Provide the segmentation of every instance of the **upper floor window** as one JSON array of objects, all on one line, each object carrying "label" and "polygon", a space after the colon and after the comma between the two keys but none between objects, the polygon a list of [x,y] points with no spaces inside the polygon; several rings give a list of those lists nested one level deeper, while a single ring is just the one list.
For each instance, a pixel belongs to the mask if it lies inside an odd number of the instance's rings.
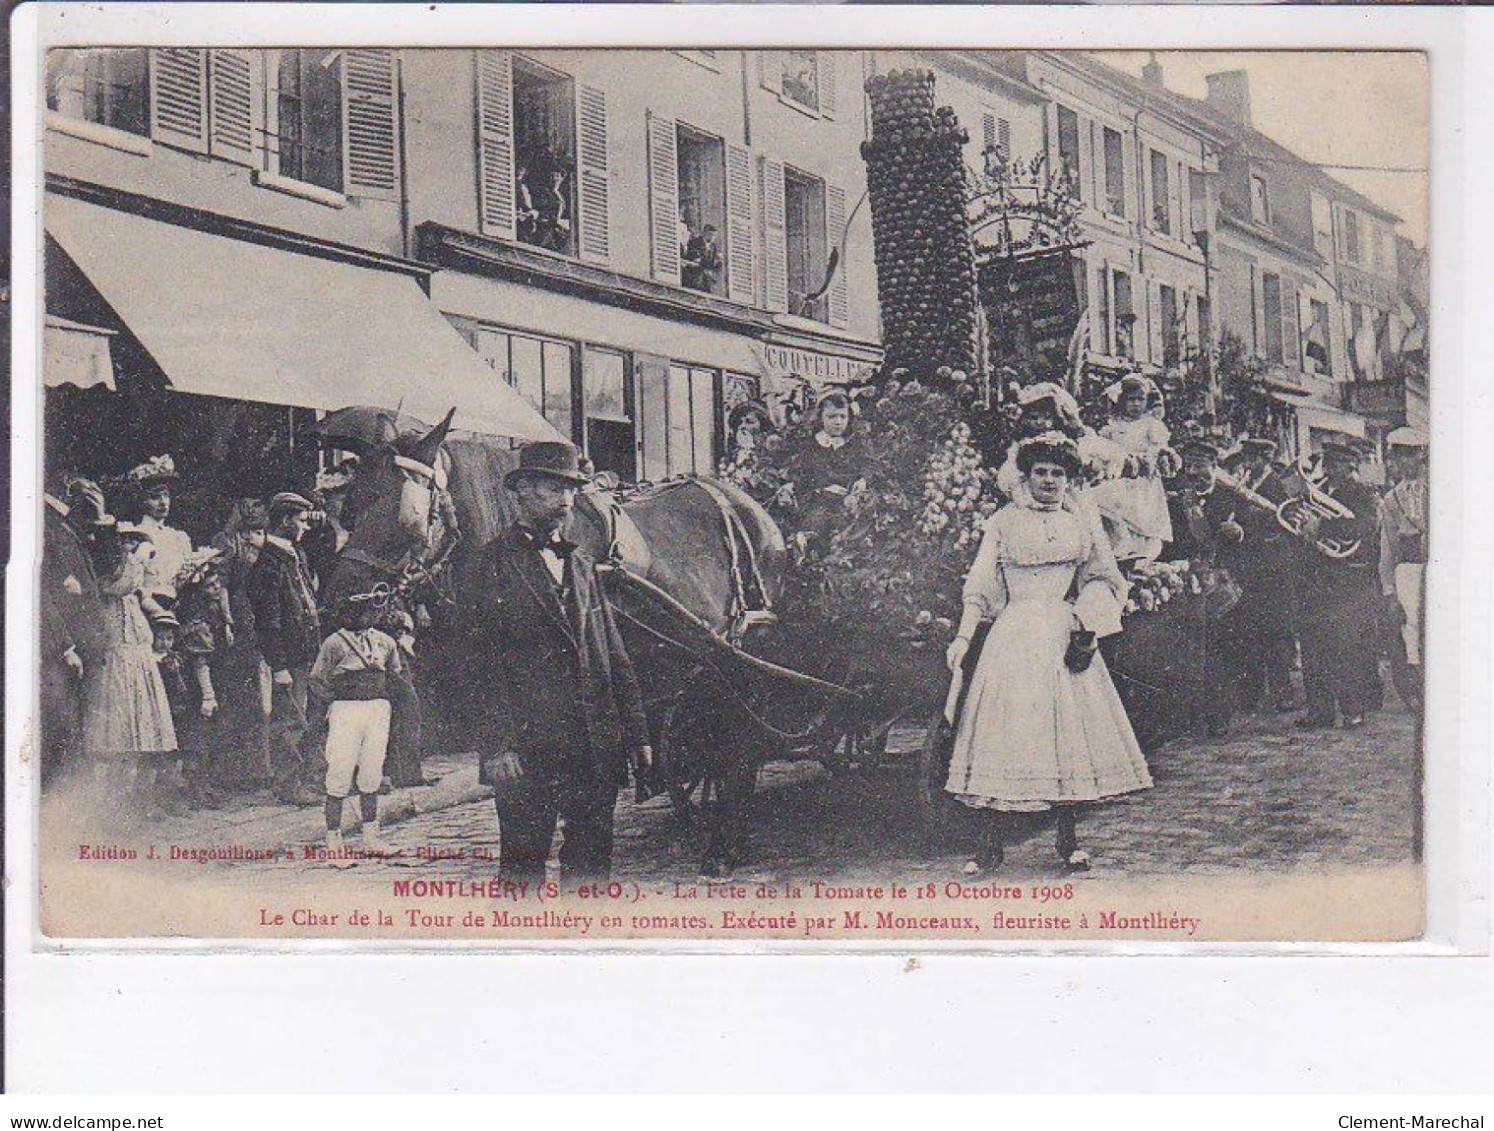
[{"label": "upper floor window", "polygon": [[1282,292],[1280,276],[1270,273],[1262,273],[1262,301],[1265,357],[1268,361],[1280,363],[1284,360],[1284,348],[1282,314]]},{"label": "upper floor window", "polygon": [[1345,209],[1343,213],[1344,227],[1344,249],[1347,260],[1351,263],[1358,264],[1361,260],[1361,251],[1358,218],[1357,214],[1351,210]]},{"label": "upper floor window", "polygon": [[1308,371],[1327,376],[1332,376],[1330,310],[1327,303],[1314,299],[1309,299],[1310,321],[1304,335],[1304,366]]},{"label": "upper floor window", "polygon": [[1152,149],[1150,156],[1151,189],[1152,195],[1152,225],[1155,230],[1164,233],[1171,233],[1172,201],[1168,162],[1165,154]]},{"label": "upper floor window", "polygon": [[1114,348],[1116,356],[1129,359],[1134,358],[1134,327],[1136,319],[1133,303],[1131,278],[1127,272],[1115,270],[1112,274],[1114,325]]},{"label": "upper floor window", "polygon": [[679,224],[680,280],[683,287],[724,297],[727,292],[726,263],[727,197],[726,148],[723,140],[681,124],[676,127]]},{"label": "upper floor window", "polygon": [[1106,205],[1107,211],[1113,215],[1124,217],[1126,213],[1126,181],[1124,163],[1123,139],[1118,131],[1105,127],[1103,133],[1105,167]]},{"label": "upper floor window", "polygon": [[282,49],[278,54],[278,67],[275,84],[275,134],[279,149],[273,171],[285,177],[338,192],[343,190],[343,107],[342,52],[319,49]]},{"label": "upper floor window", "polygon": [[141,136],[149,135],[149,73],[148,50],[144,48],[56,49],[47,55],[46,108],[71,119],[109,127]]},{"label": "upper floor window", "polygon": [[1203,171],[1191,168],[1187,171],[1189,199],[1189,235],[1195,237],[1208,232],[1210,225],[1207,182]]},{"label": "upper floor window", "polygon": [[1379,227],[1375,227],[1372,234],[1372,264],[1375,270],[1379,271],[1385,268],[1385,246],[1384,233]]},{"label": "upper floor window", "polygon": [[1251,217],[1254,222],[1263,225],[1269,225],[1271,221],[1271,211],[1269,191],[1269,187],[1265,178],[1258,174],[1251,174]]},{"label": "upper floor window", "polygon": [[988,112],[983,112],[982,119],[983,164],[988,176],[1011,161],[1011,129],[1009,120]]},{"label": "upper floor window", "polygon": [[785,168],[785,222],[787,247],[788,305],[790,313],[820,321],[827,321],[826,295],[822,293],[827,264],[826,189],[824,180],[791,168]]},{"label": "upper floor window", "polygon": [[1332,218],[1331,205],[1327,197],[1312,192],[1310,199],[1310,206],[1313,229],[1314,248],[1322,254],[1331,254],[1332,244]]},{"label": "upper floor window", "polygon": [[1078,116],[1072,109],[1059,105],[1057,111],[1058,160],[1061,171],[1069,182],[1074,198],[1082,201],[1081,176],[1080,130]]},{"label": "upper floor window", "polygon": [[782,61],[781,88],[785,97],[808,109],[820,111],[820,92],[818,52],[813,50],[791,50],[780,52]]},{"label": "upper floor window", "polygon": [[513,109],[517,235],[519,241],[566,255],[576,254],[574,217],[576,165],[574,81],[570,77],[517,57],[513,63]]}]

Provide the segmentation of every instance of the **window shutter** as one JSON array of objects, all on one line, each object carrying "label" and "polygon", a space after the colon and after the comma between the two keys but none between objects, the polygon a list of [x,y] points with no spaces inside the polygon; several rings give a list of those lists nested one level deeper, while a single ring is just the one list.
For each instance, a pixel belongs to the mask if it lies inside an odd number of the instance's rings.
[{"label": "window shutter", "polygon": [[672,119],[660,117],[650,112],[648,116],[649,192],[653,275],[660,281],[679,285],[681,280],[678,167],[676,122]]},{"label": "window shutter", "polygon": [[510,51],[480,50],[476,52],[476,100],[479,227],[482,233],[511,240],[516,239],[512,89],[512,57]]},{"label": "window shutter", "polygon": [[152,138],[161,143],[203,154],[208,153],[207,118],[207,53],[205,49],[158,48],[150,50],[150,110]]},{"label": "window shutter", "polygon": [[1011,141],[1011,129],[1009,120],[1002,118],[997,118],[997,144],[1002,156],[1002,160],[1008,162],[1012,160]]},{"label": "window shutter", "polygon": [[209,150],[212,156],[236,163],[254,167],[259,141],[264,129],[263,120],[262,59],[257,52],[241,50],[215,50],[209,54]]},{"label": "window shutter", "polygon": [[399,193],[397,94],[397,78],[394,54],[391,50],[349,50],[344,53],[342,70],[343,98],[344,183],[348,194],[371,199],[396,200]]},{"label": "window shutter", "polygon": [[833,119],[837,112],[837,78],[835,53],[828,51],[816,51],[816,70],[819,110],[824,117]]},{"label": "window shutter", "polygon": [[782,84],[783,64],[782,53],[777,51],[761,50],[757,52],[758,73],[760,85],[776,94],[782,94]]},{"label": "window shutter", "polygon": [[788,285],[784,166],[783,162],[764,159],[762,197],[764,210],[765,304],[769,311],[786,312],[788,305]]},{"label": "window shutter", "polygon": [[728,240],[727,256],[728,297],[733,301],[751,305],[755,296],[753,220],[751,186],[752,172],[750,154],[745,148],[727,145]]},{"label": "window shutter", "polygon": [[988,152],[998,146],[997,127],[997,120],[995,115],[990,113],[982,113],[982,152]]},{"label": "window shutter", "polygon": [[831,282],[828,298],[829,321],[832,326],[845,328],[848,324],[848,291],[846,271],[845,252],[843,241],[846,225],[846,191],[838,186],[826,185],[826,202],[828,255],[830,249],[840,248],[840,259]]},{"label": "window shutter", "polygon": [[605,93],[594,87],[580,86],[578,90],[578,151],[580,173],[579,198],[579,239],[580,259],[604,264],[610,260],[610,233],[608,108]]}]

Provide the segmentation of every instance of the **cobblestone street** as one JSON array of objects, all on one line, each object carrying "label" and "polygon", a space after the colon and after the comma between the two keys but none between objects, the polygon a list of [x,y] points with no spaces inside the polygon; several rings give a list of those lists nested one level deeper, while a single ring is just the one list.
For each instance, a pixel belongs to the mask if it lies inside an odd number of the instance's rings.
[{"label": "cobblestone street", "polygon": [[[1229,738],[1177,740],[1150,756],[1155,789],[1097,808],[1081,817],[1079,837],[1094,857],[1093,877],[1195,874],[1235,874],[1408,863],[1413,855],[1417,782],[1413,718],[1394,703],[1358,731],[1296,731],[1289,716],[1240,716]],[[917,732],[895,732],[892,751],[881,765],[832,775],[815,762],[775,763],[761,774],[751,835],[751,858],[737,875],[742,880],[820,879],[834,882],[956,876],[966,851],[957,839],[929,853],[922,846],[915,801]],[[351,871],[360,879],[409,876],[450,879],[492,877],[499,847],[491,801],[470,799],[398,822],[385,831],[395,855],[380,861],[362,860]],[[618,807],[615,877],[647,884],[696,878],[705,831],[681,829],[663,798],[638,806],[626,792]],[[1009,849],[1004,874],[1016,880],[1057,875],[1049,824],[1034,822]],[[325,883],[330,864],[280,861],[219,864],[242,875],[275,871],[273,886]]]}]

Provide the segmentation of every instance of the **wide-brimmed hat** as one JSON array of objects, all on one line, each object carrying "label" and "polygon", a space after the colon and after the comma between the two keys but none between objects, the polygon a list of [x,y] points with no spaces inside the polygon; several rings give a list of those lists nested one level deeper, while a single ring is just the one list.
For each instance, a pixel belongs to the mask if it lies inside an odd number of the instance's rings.
[{"label": "wide-brimmed hat", "polygon": [[538,441],[526,445],[521,449],[519,465],[505,474],[504,485],[511,489],[519,482],[527,478],[549,478],[574,486],[582,486],[589,482],[589,478],[580,467],[580,455],[574,445],[561,441]]},{"label": "wide-brimmed hat", "polygon": [[1043,381],[1020,387],[1017,393],[1017,403],[1024,408],[1045,402],[1051,402],[1062,416],[1077,421],[1081,420],[1078,402],[1071,393],[1056,383]]},{"label": "wide-brimmed hat", "polygon": [[728,434],[734,434],[747,420],[757,418],[766,427],[772,427],[772,417],[767,405],[755,399],[742,402],[734,406],[728,413],[727,426]]},{"label": "wide-brimmed hat", "polygon": [[172,458],[168,453],[154,457],[132,468],[124,477],[126,483],[141,488],[157,486],[175,481],[179,478]]},{"label": "wide-brimmed hat", "polygon": [[1072,478],[1078,476],[1082,470],[1082,459],[1077,445],[1073,439],[1059,432],[1046,432],[1022,441],[1017,445],[1016,462],[1019,471],[1026,475],[1039,463],[1054,463],[1064,468]]},{"label": "wide-brimmed hat", "polygon": [[180,621],[173,611],[163,608],[158,608],[149,614],[148,618],[150,625],[153,630],[167,627],[172,628],[180,628]]},{"label": "wide-brimmed hat", "polygon": [[149,529],[135,522],[121,521],[115,525],[115,531],[118,537],[124,540],[130,540],[146,542],[154,542],[153,536]]}]

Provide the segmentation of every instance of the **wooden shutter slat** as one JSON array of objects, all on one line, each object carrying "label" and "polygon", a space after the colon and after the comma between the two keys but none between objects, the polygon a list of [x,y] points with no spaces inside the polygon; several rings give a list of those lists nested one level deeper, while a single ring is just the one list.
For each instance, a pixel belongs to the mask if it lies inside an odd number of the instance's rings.
[{"label": "wooden shutter slat", "polygon": [[608,111],[605,93],[595,87],[581,86],[578,91],[578,161],[580,173],[579,198],[579,250],[581,259],[604,264],[610,260],[610,198],[608,130]]},{"label": "wooden shutter slat", "polygon": [[733,301],[751,305],[755,296],[753,220],[751,184],[752,176],[751,157],[746,148],[728,145],[727,150],[728,229],[727,263],[728,297]]},{"label": "wooden shutter slat", "polygon": [[348,194],[373,199],[397,200],[399,187],[396,70],[394,55],[389,49],[349,50],[344,53],[342,70],[343,96],[344,181]]},{"label": "wooden shutter slat", "polygon": [[208,152],[207,111],[207,50],[198,48],[157,48],[150,51],[150,101],[152,138],[165,144],[203,154]]},{"label": "wooden shutter slat", "polygon": [[831,282],[828,298],[828,312],[830,325],[841,328],[848,326],[848,290],[845,257],[844,237],[846,224],[846,192],[842,187],[830,185],[826,190],[827,240],[829,249],[840,248],[840,261]]},{"label": "wooden shutter slat", "polygon": [[837,69],[835,53],[828,51],[816,51],[816,66],[817,90],[820,113],[827,118],[835,118],[838,108]]},{"label": "wooden shutter slat", "polygon": [[679,239],[679,200],[677,134],[675,120],[658,116],[650,112],[648,116],[648,165],[653,275],[657,280],[678,285],[681,281],[681,263]]},{"label": "wooden shutter slat", "polygon": [[512,91],[512,56],[509,51],[479,49],[476,53],[475,80],[476,85],[479,227],[483,233],[511,240],[516,238]]},{"label": "wooden shutter slat", "polygon": [[764,211],[765,305],[769,311],[786,312],[788,307],[788,286],[784,167],[783,162],[765,159],[763,163],[763,180],[762,195]]},{"label": "wooden shutter slat", "polygon": [[262,57],[255,51],[214,49],[209,55],[209,151],[212,156],[255,168],[258,148],[263,131]]}]

